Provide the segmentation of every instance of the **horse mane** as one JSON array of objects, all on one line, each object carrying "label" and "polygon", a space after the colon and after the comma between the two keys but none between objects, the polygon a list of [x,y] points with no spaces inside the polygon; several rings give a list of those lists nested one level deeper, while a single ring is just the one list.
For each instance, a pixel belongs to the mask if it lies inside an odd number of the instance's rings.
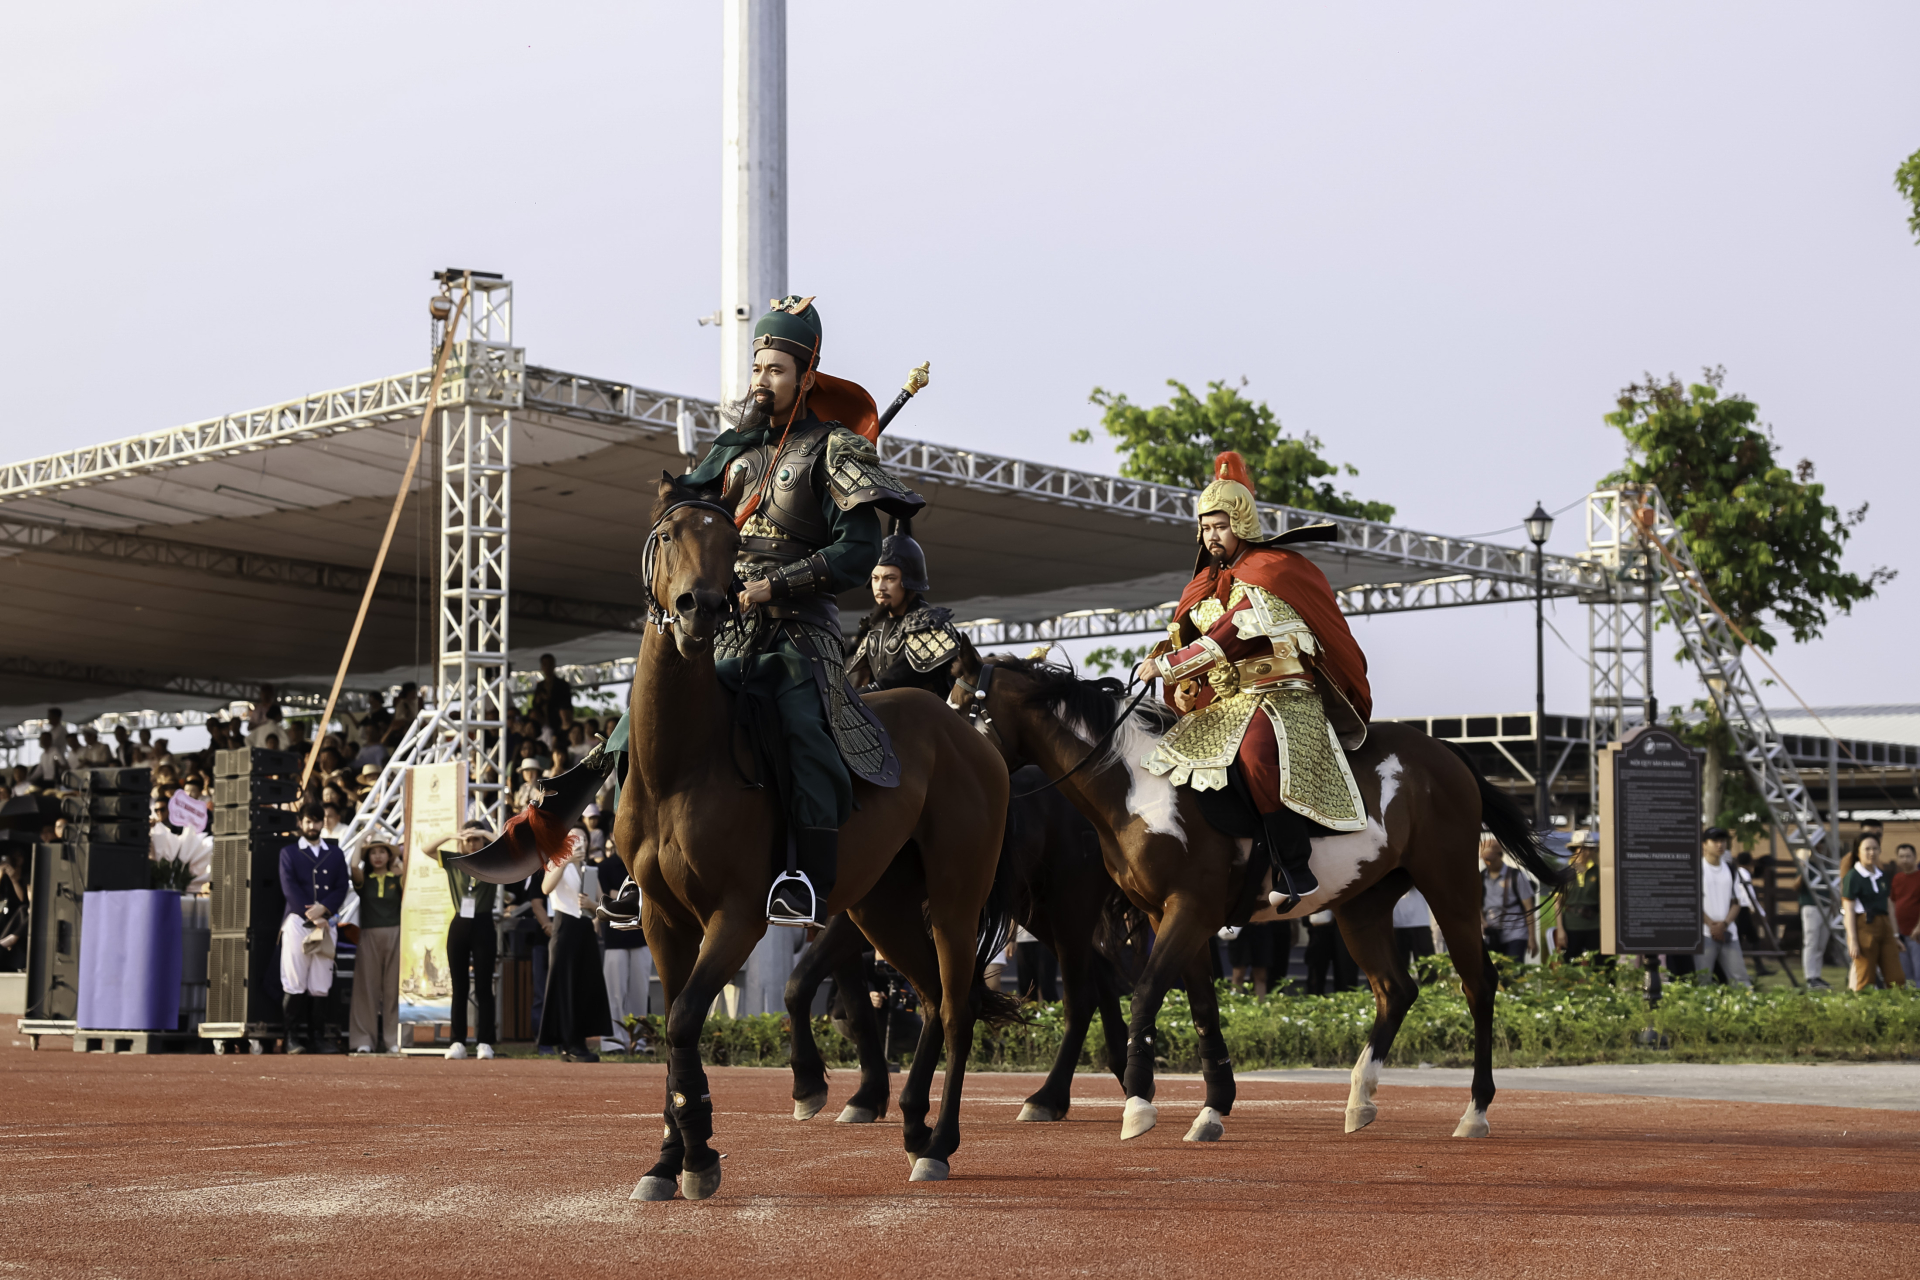
[{"label": "horse mane", "polygon": [[[1082,678],[1070,667],[1038,660],[997,655],[990,659],[995,666],[1018,671],[1039,686],[1026,696],[1027,705],[1046,711],[1059,718],[1077,723],[1096,741],[1107,736],[1114,729],[1127,694],[1127,686],[1116,677]],[[1163,733],[1173,723],[1173,714],[1157,701],[1143,700],[1132,714],[1155,734]]]}]

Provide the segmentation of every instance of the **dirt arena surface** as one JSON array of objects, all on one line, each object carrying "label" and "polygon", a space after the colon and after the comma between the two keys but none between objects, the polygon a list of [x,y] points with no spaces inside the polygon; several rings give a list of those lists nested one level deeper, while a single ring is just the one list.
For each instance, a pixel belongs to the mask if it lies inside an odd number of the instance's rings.
[{"label": "dirt arena surface", "polygon": [[837,1072],[830,1109],[805,1125],[791,1121],[786,1072],[742,1068],[711,1072],[725,1184],[707,1203],[640,1204],[626,1198],[657,1150],[664,1067],[316,1057],[74,1055],[56,1038],[37,1051],[0,1049],[0,1115],[7,1153],[0,1272],[22,1276],[612,1275],[1017,1277],[1030,1275],[1575,1276],[1902,1274],[1920,1223],[1920,1113],[1503,1090],[1490,1113],[1494,1136],[1478,1142],[1448,1138],[1467,1099],[1450,1089],[1382,1086],[1379,1121],[1358,1135],[1342,1134],[1343,1086],[1285,1081],[1245,1081],[1222,1144],[1179,1141],[1202,1097],[1198,1081],[1163,1081],[1159,1129],[1122,1146],[1118,1090],[1109,1078],[1080,1077],[1072,1117],[1052,1126],[1013,1121],[1036,1077],[977,1073],[969,1081],[963,1142],[947,1184],[909,1184],[897,1126],[830,1123],[854,1081]]}]

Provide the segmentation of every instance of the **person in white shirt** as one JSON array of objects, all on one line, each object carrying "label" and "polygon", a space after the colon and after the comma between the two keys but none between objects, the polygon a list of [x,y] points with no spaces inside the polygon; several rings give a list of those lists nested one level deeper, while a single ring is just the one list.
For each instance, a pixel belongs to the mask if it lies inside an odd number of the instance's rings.
[{"label": "person in white shirt", "polygon": [[255,748],[267,748],[269,735],[277,737],[276,750],[290,740],[283,719],[283,713],[277,704],[268,708],[264,719],[247,733],[245,741],[247,746]]},{"label": "person in white shirt", "polygon": [[62,708],[52,707],[47,713],[48,731],[52,738],[53,748],[64,757],[70,754],[75,744],[70,734],[70,726],[64,722]]},{"label": "person in white shirt", "polygon": [[612,1036],[610,1010],[597,940],[591,922],[592,906],[584,899],[582,874],[588,840],[585,829],[577,827],[570,834],[570,851],[564,862],[546,871],[542,885],[553,926],[549,947],[547,983],[538,1038],[539,1046],[555,1046],[567,1061],[598,1062],[598,1056],[586,1043],[589,1039]]},{"label": "person in white shirt", "polygon": [[349,823],[343,818],[340,807],[330,803],[323,806],[324,817],[322,834],[323,838],[338,843],[343,842],[349,830]]},{"label": "person in white shirt", "polygon": [[1703,927],[1704,945],[1698,968],[1710,974],[1718,969],[1730,985],[1741,987],[1751,986],[1740,945],[1736,919],[1743,905],[1735,869],[1726,856],[1730,835],[1724,828],[1714,827],[1704,833],[1702,847]]},{"label": "person in white shirt", "polygon": [[1402,964],[1412,973],[1414,958],[1435,954],[1435,931],[1429,904],[1418,888],[1410,888],[1395,904],[1392,915],[1395,945],[1400,954]]},{"label": "person in white shirt", "polygon": [[80,764],[87,767],[106,767],[115,764],[112,749],[100,741],[98,730],[88,726],[83,732],[85,746],[80,749],[77,759]]},{"label": "person in white shirt", "polygon": [[40,757],[29,772],[29,780],[36,788],[60,786],[69,767],[66,755],[57,744],[54,735],[49,731],[44,731],[39,735]]}]

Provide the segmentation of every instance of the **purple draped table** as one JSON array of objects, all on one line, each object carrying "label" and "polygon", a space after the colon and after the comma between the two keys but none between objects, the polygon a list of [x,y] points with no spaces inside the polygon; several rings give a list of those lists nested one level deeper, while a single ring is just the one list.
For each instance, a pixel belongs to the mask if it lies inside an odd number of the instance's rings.
[{"label": "purple draped table", "polygon": [[77,1022],[85,1030],[175,1030],[179,1026],[183,949],[180,893],[168,890],[92,891],[83,895]]}]

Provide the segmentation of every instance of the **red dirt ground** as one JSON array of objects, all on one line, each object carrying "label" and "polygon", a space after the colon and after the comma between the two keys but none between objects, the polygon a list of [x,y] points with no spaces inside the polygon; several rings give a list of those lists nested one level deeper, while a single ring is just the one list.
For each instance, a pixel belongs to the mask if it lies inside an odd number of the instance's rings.
[{"label": "red dirt ground", "polygon": [[712,1071],[718,1147],[728,1153],[722,1190],[707,1203],[640,1204],[626,1198],[656,1151],[664,1067],[264,1056],[80,1056],[55,1038],[36,1052],[0,1049],[0,1113],[7,1151],[0,1271],[63,1276],[553,1275],[1010,1277],[1063,1274],[1365,1276],[1772,1275],[1907,1274],[1920,1219],[1920,1113],[1504,1091],[1491,1110],[1492,1139],[1449,1139],[1466,1098],[1444,1088],[1382,1088],[1379,1121],[1358,1135],[1342,1135],[1343,1087],[1245,1081],[1222,1144],[1179,1141],[1201,1098],[1198,1081],[1163,1081],[1160,1128],[1122,1146],[1116,1085],[1083,1075],[1068,1122],[1022,1126],[1012,1118],[1036,1077],[976,1073],[969,1081],[963,1144],[947,1184],[909,1184],[896,1125],[840,1126],[830,1122],[854,1081],[837,1072],[830,1109],[806,1125],[791,1121],[786,1072],[742,1068]]}]

